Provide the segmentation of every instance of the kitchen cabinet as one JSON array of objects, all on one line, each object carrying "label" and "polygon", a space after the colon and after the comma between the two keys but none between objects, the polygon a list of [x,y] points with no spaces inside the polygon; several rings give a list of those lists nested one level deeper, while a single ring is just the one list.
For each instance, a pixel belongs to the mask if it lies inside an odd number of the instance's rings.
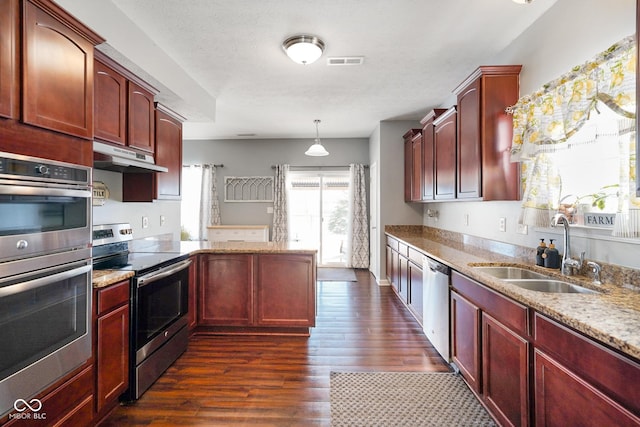
[{"label": "kitchen cabinet", "polygon": [[123,202],[150,202],[154,200],[181,200],[182,152],[182,124],[185,119],[169,109],[156,102],[155,119],[155,165],[167,167],[168,172],[153,172],[127,173],[123,174]]},{"label": "kitchen cabinet", "polygon": [[259,253],[235,254],[201,254],[199,264],[199,277],[198,330],[202,332],[247,333],[256,332],[283,333],[308,335],[308,328],[315,325],[315,299],[316,263],[314,254],[284,253],[271,254]]},{"label": "kitchen cabinet", "polygon": [[430,112],[421,120],[422,128],[422,201],[430,201],[434,199],[434,135],[435,129],[433,121],[446,111],[446,109],[435,109]]},{"label": "kitchen cabinet", "polygon": [[422,325],[423,307],[423,286],[422,253],[407,245],[387,235],[386,240],[386,259],[387,279],[401,302],[406,305],[416,320]]},{"label": "kitchen cabinet", "polygon": [[95,127],[95,139],[110,143],[124,146],[126,142],[127,120],[127,79],[119,72],[113,68],[119,66],[103,54],[97,51],[95,55],[94,70],[94,84],[95,100],[94,105]]},{"label": "kitchen cabinet", "polygon": [[530,424],[529,395],[529,354],[530,350],[528,324],[529,312],[528,308],[492,290],[469,278],[453,271],[452,276],[451,312],[452,332],[452,357],[471,389],[477,394],[501,425],[525,426]]},{"label": "kitchen cabinet", "polygon": [[423,300],[424,286],[423,279],[422,254],[412,248],[409,248],[409,258],[407,264],[408,287],[409,286],[408,292],[409,296],[408,306],[416,320],[421,324],[423,323]]},{"label": "kitchen cabinet", "polygon": [[411,176],[411,201],[422,201],[422,196],[423,167],[422,162],[423,156],[422,151],[423,149],[422,132],[420,131],[413,136],[411,140],[411,157],[412,161]]},{"label": "kitchen cabinet", "polygon": [[456,158],[457,136],[457,113],[455,105],[449,109],[433,122],[434,128],[434,145],[433,149],[434,165],[434,200],[450,200],[455,198],[456,194]]},{"label": "kitchen cabinet", "polygon": [[510,149],[512,136],[512,121],[510,116],[505,112],[505,108],[516,103],[519,96],[519,81],[520,65],[507,65],[503,66],[481,66],[454,90],[457,100],[457,132],[456,199],[508,200],[519,200],[519,172],[517,164],[510,162]]},{"label": "kitchen cabinet", "polygon": [[95,344],[96,390],[95,395],[96,419],[99,420],[108,415],[111,410],[117,405],[119,396],[129,387],[129,336],[130,284],[129,279],[107,287],[94,290],[95,334],[94,340]]},{"label": "kitchen cabinet", "polygon": [[0,10],[4,11],[0,15],[0,117],[15,119],[19,118],[19,82],[18,43],[19,37],[18,6],[19,8],[18,0],[0,0]]},{"label": "kitchen cabinet", "polygon": [[640,426],[640,390],[632,385],[640,382],[640,366],[637,362],[617,353],[555,321],[536,312],[534,319],[534,338],[535,342],[534,367],[535,415],[536,425],[570,425],[593,426],[613,425],[620,426]]},{"label": "kitchen cabinet", "polygon": [[188,307],[188,328],[191,333],[197,326],[198,315],[197,313],[198,307],[198,288],[199,290],[198,282],[199,278],[198,273],[198,256],[194,255],[190,257],[191,263],[189,267],[189,293],[188,300],[189,298]]},{"label": "kitchen cabinet", "polygon": [[59,7],[50,1],[28,0],[24,2],[24,12],[23,45],[22,118],[25,123],[44,128],[87,139],[93,139],[93,89],[94,45],[104,41],[85,26],[76,21]]},{"label": "kitchen cabinet", "polygon": [[[420,135],[421,131],[420,129],[411,129],[403,135],[404,141],[404,198],[406,203],[414,200],[414,191],[413,189],[416,184],[414,177],[414,162],[413,158],[414,148],[414,140]],[[421,172],[421,165],[415,173],[420,174]],[[419,183],[420,187],[421,189],[421,183]]]},{"label": "kitchen cabinet", "polygon": [[128,103],[127,142],[129,147],[153,154],[155,147],[154,143],[155,133],[154,93],[150,90],[138,83],[129,80],[128,85]]}]

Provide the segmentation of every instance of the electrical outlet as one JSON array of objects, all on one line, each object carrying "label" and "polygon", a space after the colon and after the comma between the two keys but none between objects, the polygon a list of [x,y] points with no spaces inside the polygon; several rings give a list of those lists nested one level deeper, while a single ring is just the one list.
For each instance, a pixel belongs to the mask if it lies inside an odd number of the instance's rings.
[{"label": "electrical outlet", "polygon": [[142,219],[142,227],[143,229],[148,228],[149,224],[148,218],[147,216],[143,216]]},{"label": "electrical outlet", "polygon": [[466,213],[464,215],[464,224],[465,226],[469,226],[469,215],[470,214]]},{"label": "electrical outlet", "polygon": [[164,215],[160,215],[160,226],[164,226],[164,225],[166,221],[166,217]]},{"label": "electrical outlet", "polygon": [[267,209],[267,214],[273,214],[273,209],[275,209],[271,206],[268,206]]},{"label": "electrical outlet", "polygon": [[517,232],[520,234],[527,235],[528,233],[528,226],[523,224],[518,224],[518,227]]},{"label": "electrical outlet", "polygon": [[499,220],[499,231],[504,232],[506,232],[506,218],[504,217],[500,217]]}]

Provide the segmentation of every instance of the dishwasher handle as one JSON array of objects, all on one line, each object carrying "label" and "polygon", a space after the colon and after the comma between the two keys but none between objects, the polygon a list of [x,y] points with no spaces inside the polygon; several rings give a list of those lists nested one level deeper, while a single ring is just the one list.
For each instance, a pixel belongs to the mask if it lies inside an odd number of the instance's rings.
[{"label": "dishwasher handle", "polygon": [[425,256],[422,257],[423,267],[424,270],[429,269],[434,273],[438,273],[443,274],[449,276],[450,274],[450,268],[443,264],[429,258]]}]

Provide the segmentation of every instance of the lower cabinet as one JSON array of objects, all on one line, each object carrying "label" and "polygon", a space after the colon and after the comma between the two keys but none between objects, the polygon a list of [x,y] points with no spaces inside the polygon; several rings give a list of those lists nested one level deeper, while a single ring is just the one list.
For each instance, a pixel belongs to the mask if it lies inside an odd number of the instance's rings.
[{"label": "lower cabinet", "polygon": [[481,313],[479,308],[475,305],[456,292],[452,290],[450,303],[451,313],[451,347],[452,359],[473,391],[479,394],[481,390],[480,325],[480,321]]},{"label": "lower cabinet", "polygon": [[96,421],[104,418],[118,403],[119,396],[129,387],[129,310],[130,282],[126,280],[102,289],[94,290],[95,336],[94,340],[95,346],[96,386],[95,399]]},{"label": "lower cabinet", "polygon": [[417,264],[410,259],[408,262],[408,275],[409,293],[410,297],[409,302],[409,307],[413,315],[421,325],[423,321],[423,294],[424,290],[423,275],[423,270],[421,265]]},{"label": "lower cabinet", "polygon": [[266,328],[293,328],[289,331],[281,329],[282,332],[303,333],[303,327],[308,334],[308,327],[315,326],[316,298],[316,263],[314,254],[282,254],[201,254],[198,273],[199,279],[198,326],[213,327],[228,327],[227,331],[267,330]]},{"label": "lower cabinet", "polygon": [[198,266],[197,257],[198,256],[194,255],[189,258],[192,262],[189,267],[189,291],[188,300],[189,298],[188,307],[188,328],[190,332],[194,330],[197,325],[197,321],[198,317],[197,313],[198,287]]}]

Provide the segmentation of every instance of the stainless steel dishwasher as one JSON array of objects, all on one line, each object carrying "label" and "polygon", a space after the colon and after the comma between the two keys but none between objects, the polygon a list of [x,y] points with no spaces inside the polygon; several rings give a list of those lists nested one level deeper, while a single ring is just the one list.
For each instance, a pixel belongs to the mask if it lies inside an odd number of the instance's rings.
[{"label": "stainless steel dishwasher", "polygon": [[423,255],[423,284],[424,288],[423,295],[423,329],[425,334],[439,354],[449,363],[451,362],[450,351],[450,290],[449,286],[450,280],[450,269],[451,268]]}]

